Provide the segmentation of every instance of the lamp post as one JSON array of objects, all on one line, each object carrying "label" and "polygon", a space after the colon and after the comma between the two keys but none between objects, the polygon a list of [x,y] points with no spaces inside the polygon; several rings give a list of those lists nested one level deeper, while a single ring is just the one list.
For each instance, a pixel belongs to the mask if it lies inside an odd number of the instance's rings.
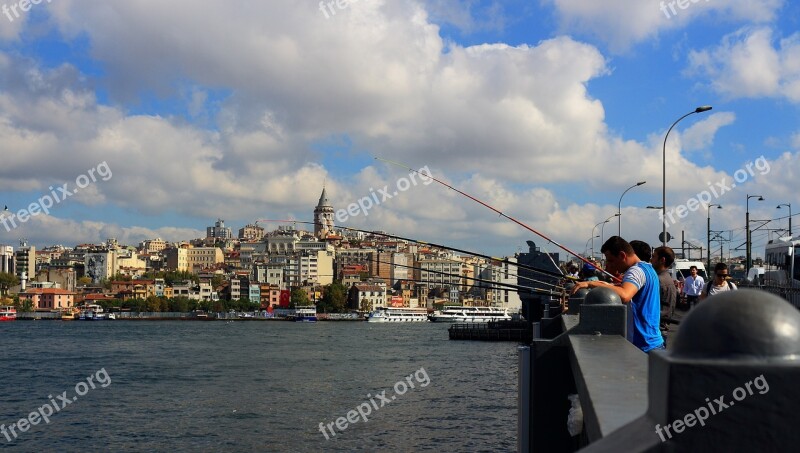
[{"label": "lamp post", "polygon": [[746,267],[745,272],[748,273],[752,265],[751,248],[751,235],[749,227],[750,220],[749,211],[749,198],[758,198],[758,201],[764,201],[763,196],[757,195],[751,195],[747,194],[746,207]]},{"label": "lamp post", "polygon": [[591,246],[592,258],[594,258],[594,247],[593,245],[594,241],[593,241],[595,237],[599,237],[594,235],[595,230],[597,227],[598,226],[607,222],[608,222],[608,220],[604,220],[606,221],[600,222],[593,227],[591,235]]},{"label": "lamp post", "polygon": [[674,127],[676,125],[682,120],[692,114],[705,112],[711,110],[712,106],[707,105],[698,107],[695,110],[684,115],[674,122],[666,134],[662,150],[662,246],[666,246],[667,237],[666,236],[666,160],[666,144],[669,134]]},{"label": "lamp post", "polygon": [[615,214],[611,216],[602,223],[601,230],[601,245],[604,241],[604,225],[609,222],[612,218],[619,216],[619,214]]},{"label": "lamp post", "polygon": [[585,252],[589,250],[589,242],[593,240],[594,238],[598,238],[601,236],[597,235],[589,239],[587,239],[584,250],[584,254],[586,254]]},{"label": "lamp post", "polygon": [[706,268],[707,272],[711,272],[711,240],[710,233],[711,235],[710,222],[710,216],[711,208],[716,206],[719,210],[723,207],[718,204],[709,204],[708,209],[707,233],[708,234],[707,251],[708,251]]},{"label": "lamp post", "polygon": [[617,215],[618,219],[618,236],[622,237],[621,236],[621,203],[622,199],[626,193],[630,190],[634,188],[642,185],[646,183],[646,181],[641,181],[630,187],[625,190],[620,197],[618,205],[618,211]]},{"label": "lamp post", "polygon": [[791,239],[792,235],[792,215],[791,206],[790,202],[785,204],[781,204],[777,206],[777,209],[781,209],[782,206],[787,206],[789,210],[789,236]]}]

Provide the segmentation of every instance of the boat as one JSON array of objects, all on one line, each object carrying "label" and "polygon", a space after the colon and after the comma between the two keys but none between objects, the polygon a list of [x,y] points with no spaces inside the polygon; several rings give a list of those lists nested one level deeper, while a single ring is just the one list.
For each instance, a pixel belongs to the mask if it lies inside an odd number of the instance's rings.
[{"label": "boat", "polygon": [[67,321],[70,320],[74,320],[75,318],[75,314],[70,310],[65,310],[61,312],[61,320]]},{"label": "boat", "polygon": [[104,320],[108,319],[104,313],[104,309],[99,305],[93,304],[82,306],[78,316],[78,320]]},{"label": "boat", "polygon": [[109,320],[116,320],[116,315],[113,313],[109,313],[107,314],[106,315],[106,319]]},{"label": "boat", "polygon": [[387,308],[379,308],[371,312],[366,320],[369,322],[428,322],[428,313],[426,308],[411,308],[389,307]]},{"label": "boat", "polygon": [[508,314],[506,309],[495,307],[480,307],[458,306],[446,306],[440,311],[434,312],[430,317],[431,322],[457,322],[461,323],[478,322],[482,323],[493,321],[508,321],[512,320],[512,316]]},{"label": "boat", "polygon": [[16,320],[16,309],[12,306],[4,306],[0,308],[0,321],[12,321]]},{"label": "boat", "polygon": [[293,318],[295,322],[317,322],[316,310],[316,306],[299,306],[295,308],[295,314]]}]

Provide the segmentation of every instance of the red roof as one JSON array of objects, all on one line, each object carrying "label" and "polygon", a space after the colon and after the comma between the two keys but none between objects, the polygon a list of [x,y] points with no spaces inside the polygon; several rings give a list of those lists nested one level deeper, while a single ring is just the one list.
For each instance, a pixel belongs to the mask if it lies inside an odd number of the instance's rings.
[{"label": "red roof", "polygon": [[41,295],[45,294],[62,295],[75,295],[76,293],[68,291],[64,289],[56,288],[31,288],[20,294],[27,295]]}]

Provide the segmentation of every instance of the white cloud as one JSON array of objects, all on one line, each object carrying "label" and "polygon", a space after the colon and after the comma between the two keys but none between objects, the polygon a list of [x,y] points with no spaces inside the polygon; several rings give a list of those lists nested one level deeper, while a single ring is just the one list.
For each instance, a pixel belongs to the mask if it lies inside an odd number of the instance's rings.
[{"label": "white cloud", "polygon": [[[763,23],[773,21],[784,4],[784,0],[765,0],[761,1],[741,0],[680,0],[651,1],[631,0],[608,0],[599,2],[580,0],[544,0],[554,5],[563,30],[579,34],[587,34],[608,44],[613,51],[624,52],[637,43],[658,37],[659,33],[666,30],[683,28],[700,17],[715,13],[715,21],[744,21],[748,23]],[[683,9],[679,5],[687,5]]]},{"label": "white cloud", "polygon": [[800,102],[800,33],[796,33],[789,37],[775,42],[773,29],[765,27],[749,28],[748,26],[724,37],[720,45],[714,48],[690,52],[687,74],[700,76],[711,79],[710,85],[713,90],[731,99],[770,97],[784,97],[793,102]]}]

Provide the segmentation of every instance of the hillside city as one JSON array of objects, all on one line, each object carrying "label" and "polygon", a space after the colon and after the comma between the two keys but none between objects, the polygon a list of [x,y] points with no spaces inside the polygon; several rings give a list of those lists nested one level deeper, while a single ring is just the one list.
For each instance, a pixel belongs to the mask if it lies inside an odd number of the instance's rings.
[{"label": "hillside city", "polygon": [[184,312],[200,310],[210,312],[268,310],[314,304],[322,312],[365,312],[384,307],[430,308],[447,304],[502,307],[512,312],[520,311],[521,302],[516,290],[493,288],[492,283],[516,285],[516,269],[508,271],[515,258],[500,262],[470,256],[465,257],[444,249],[389,237],[381,232],[370,233],[334,227],[334,211],[324,189],[314,210],[313,232],[291,223],[268,232],[256,222],[240,228],[237,235],[220,219],[206,229],[206,237],[171,244],[159,238],[144,241],[135,246],[123,245],[111,237],[103,244],[79,244],[74,247],[50,246],[40,250],[21,241],[19,248],[0,244],[0,279],[0,290],[24,311],[47,311],[70,310],[85,304],[96,304],[108,309],[155,312]]}]

